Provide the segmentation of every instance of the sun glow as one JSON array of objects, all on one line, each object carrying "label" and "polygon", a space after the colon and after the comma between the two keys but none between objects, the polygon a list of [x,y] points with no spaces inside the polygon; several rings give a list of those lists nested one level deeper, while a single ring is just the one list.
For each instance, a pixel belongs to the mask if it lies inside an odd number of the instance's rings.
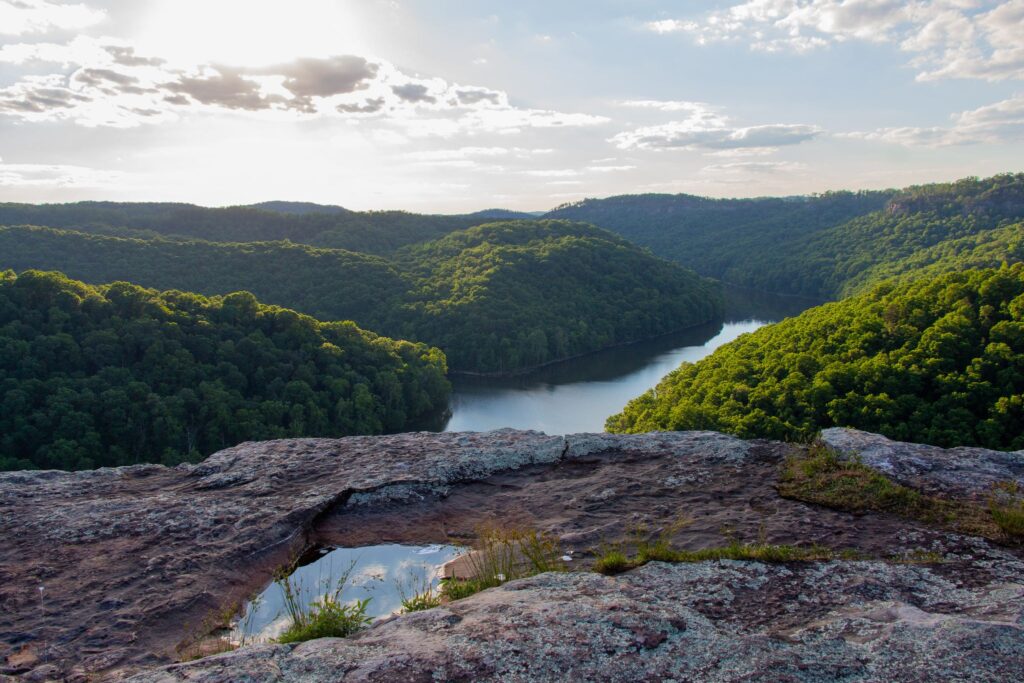
[{"label": "sun glow", "polygon": [[147,15],[138,39],[140,52],[160,57],[179,64],[217,63],[235,66],[257,66],[286,61],[301,56],[313,57],[366,52],[367,46],[360,34],[358,3],[351,0],[300,0],[289,2],[274,0],[158,0]]}]

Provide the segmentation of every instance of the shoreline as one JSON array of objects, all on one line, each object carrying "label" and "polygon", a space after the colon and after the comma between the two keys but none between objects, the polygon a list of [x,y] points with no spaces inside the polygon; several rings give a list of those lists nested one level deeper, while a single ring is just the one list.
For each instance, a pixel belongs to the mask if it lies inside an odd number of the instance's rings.
[{"label": "shoreline", "polygon": [[524,376],[545,368],[594,355],[599,354],[612,349],[621,348],[659,339],[718,322],[723,324],[725,315],[696,324],[687,326],[651,336],[614,344],[583,353],[552,360],[547,362],[510,371],[480,372],[453,370],[449,369],[447,377],[484,378],[508,378]]}]

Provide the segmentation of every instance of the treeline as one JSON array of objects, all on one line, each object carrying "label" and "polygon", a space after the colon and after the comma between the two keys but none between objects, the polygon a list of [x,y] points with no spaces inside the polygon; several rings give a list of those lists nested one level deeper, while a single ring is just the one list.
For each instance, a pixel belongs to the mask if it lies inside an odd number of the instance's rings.
[{"label": "treeline", "polygon": [[1024,264],[965,271],[899,283],[890,282],[837,303],[828,304],[737,339],[696,364],[685,364],[664,378],[656,388],[630,402],[623,412],[608,419],[607,428],[618,433],[660,430],[712,429],[747,437],[805,439],[824,427],[850,426],[905,440],[948,446],[974,445],[1011,450],[1024,448]]},{"label": "treeline", "polygon": [[242,290],[254,293],[261,301],[298,310],[322,320],[355,320],[364,328],[376,331],[388,309],[399,303],[409,285],[390,263],[378,257],[340,250],[322,249],[286,242],[222,243],[110,237],[64,230],[21,226],[0,228],[0,268],[57,270],[94,285],[122,280],[161,290],[176,289],[210,295],[220,295]]},{"label": "treeline", "polygon": [[793,245],[777,258],[762,263],[748,278],[754,285],[777,290],[788,286],[788,291],[828,297],[838,297],[864,290],[891,276],[925,276],[932,273],[982,266],[993,267],[1004,261],[1016,262],[1021,257],[1021,239],[1024,235],[1024,174],[1007,174],[982,180],[967,179],[952,183],[913,187],[895,196],[884,209],[819,232]]},{"label": "treeline", "polygon": [[79,469],[147,462],[175,463],[194,460],[242,441],[298,436],[336,436],[400,430],[446,410],[449,391],[444,355],[437,348],[379,337],[348,322],[321,322],[290,310],[261,304],[250,294],[242,292],[211,298],[179,291],[158,292],[125,282],[93,287],[52,272],[29,271],[21,274],[0,272],[0,469]]},{"label": "treeline", "polygon": [[452,232],[438,240],[403,247],[389,260],[366,254],[283,242],[229,243],[116,237],[37,227],[0,227],[0,268],[58,270],[90,283],[126,280],[148,287],[221,295],[240,290],[251,291],[263,302],[289,307],[325,320],[353,320],[362,327],[393,337],[419,340],[445,349],[452,369],[471,372],[508,372],[707,322],[722,314],[719,288],[676,265],[651,256],[609,232],[588,225],[563,221],[511,221]]},{"label": "treeline", "polygon": [[[788,250],[786,246],[826,228],[883,208],[894,192],[832,192],[815,196],[782,198],[716,199],[685,195],[644,194],[585,200],[561,206],[549,213],[548,217],[585,221],[613,231],[636,244],[692,269],[703,275],[745,286],[755,286],[756,268]],[[790,292],[786,287],[773,291]]]},{"label": "treeline", "polygon": [[26,204],[0,203],[0,225],[35,225],[105,235],[148,238],[161,237],[235,243],[239,242],[290,241],[313,246],[336,248],[381,255],[389,254],[405,245],[429,240],[483,222],[477,215],[424,215],[398,211],[356,212],[334,207],[282,202],[272,202],[251,207],[210,208],[178,203],[145,203],[79,202],[67,204]]},{"label": "treeline", "polygon": [[1003,261],[1015,262],[1022,258],[1021,236],[1024,231],[1024,174],[1004,174],[985,179],[969,178],[952,183],[915,186],[899,191],[829,193],[813,197],[717,200],[685,196],[647,195],[590,200],[558,208],[550,215],[586,220],[615,231],[633,241],[710,277],[769,291],[833,299],[863,290],[885,279],[910,272],[920,276],[969,267],[995,267]]}]

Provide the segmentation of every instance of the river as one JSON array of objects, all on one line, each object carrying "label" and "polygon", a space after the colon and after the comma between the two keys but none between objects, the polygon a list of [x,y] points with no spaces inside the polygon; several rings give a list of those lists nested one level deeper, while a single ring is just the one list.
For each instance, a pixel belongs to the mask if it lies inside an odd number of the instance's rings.
[{"label": "river", "polygon": [[621,410],[628,401],[654,386],[659,380],[684,361],[694,362],[706,356],[719,346],[743,334],[796,314],[821,302],[802,298],[777,296],[730,287],[726,289],[726,308],[724,320],[644,342],[607,350],[547,367],[527,375],[508,378],[454,377],[449,419],[444,431],[483,431],[505,427],[536,430],[554,434],[603,431],[605,418]]}]

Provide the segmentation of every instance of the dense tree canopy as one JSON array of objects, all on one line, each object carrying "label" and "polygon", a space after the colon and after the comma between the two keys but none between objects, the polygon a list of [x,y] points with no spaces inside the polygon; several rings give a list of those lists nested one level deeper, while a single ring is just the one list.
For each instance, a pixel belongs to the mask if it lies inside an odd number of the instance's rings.
[{"label": "dense tree canopy", "polygon": [[405,245],[434,239],[450,232],[484,222],[482,217],[474,215],[422,215],[399,211],[355,212],[336,207],[286,202],[270,202],[249,207],[208,208],[189,204],[167,203],[78,202],[67,204],[45,204],[41,205],[0,203],[0,225],[35,225],[98,234],[148,238],[162,236],[177,239],[197,239],[216,242],[254,242],[287,240],[308,245],[337,248],[381,255],[388,254]]},{"label": "dense tree canopy", "polygon": [[862,290],[886,278],[912,273],[921,276],[967,267],[991,267],[1021,260],[1024,210],[1024,174],[1004,174],[985,179],[970,178],[952,183],[917,186],[898,191],[829,193],[814,197],[718,200],[685,196],[649,195],[590,200],[557,208],[551,215],[586,220],[609,229],[705,275],[764,290],[832,299]]},{"label": "dense tree canopy", "polygon": [[645,194],[585,200],[556,208],[546,216],[585,221],[613,231],[634,243],[695,270],[700,274],[742,285],[752,285],[755,269],[775,256],[786,252],[785,246],[822,230],[884,207],[892,192],[832,192],[820,196],[780,198],[716,199],[685,195]]},{"label": "dense tree canopy", "polygon": [[488,224],[450,234],[441,240],[408,248],[399,253],[400,262],[416,281],[413,301],[404,307],[409,322],[394,329],[395,333],[429,341],[445,349],[453,368],[492,372],[527,367],[665,333],[706,322],[721,316],[721,297],[717,287],[690,272],[641,251],[619,237],[586,224],[561,221],[516,221]]},{"label": "dense tree canopy", "polygon": [[737,339],[696,364],[684,364],[661,381],[656,388],[630,402],[622,413],[608,418],[607,429],[618,432],[689,429],[720,430],[745,437],[804,438],[827,426],[849,426],[884,434],[893,438],[947,446],[976,445],[999,449],[1024,449],[1024,263],[995,269],[970,270],[902,283],[889,282],[840,302],[825,305]]},{"label": "dense tree canopy", "polygon": [[240,290],[252,291],[263,302],[289,307],[324,320],[353,320],[361,327],[394,337],[419,340],[445,349],[453,370],[495,373],[515,370],[707,322],[721,313],[718,288],[680,267],[639,250],[611,233],[583,224],[560,221],[513,221],[486,225],[450,233],[438,240],[404,247],[388,260],[367,254],[282,242],[226,243],[116,237],[37,227],[0,227],[0,266],[17,270],[33,268],[59,270],[91,284],[125,280],[149,287],[221,295]]},{"label": "dense tree canopy", "polygon": [[51,272],[28,271],[18,276],[10,271],[0,273],[0,469],[39,468],[77,469],[144,462],[174,463],[195,459],[242,441],[297,436],[334,436],[402,430],[446,409],[448,396],[445,358],[437,348],[376,336],[348,322],[322,322],[286,309],[260,304],[251,294],[240,292],[210,299],[181,291],[155,292],[124,282],[94,287]]}]

